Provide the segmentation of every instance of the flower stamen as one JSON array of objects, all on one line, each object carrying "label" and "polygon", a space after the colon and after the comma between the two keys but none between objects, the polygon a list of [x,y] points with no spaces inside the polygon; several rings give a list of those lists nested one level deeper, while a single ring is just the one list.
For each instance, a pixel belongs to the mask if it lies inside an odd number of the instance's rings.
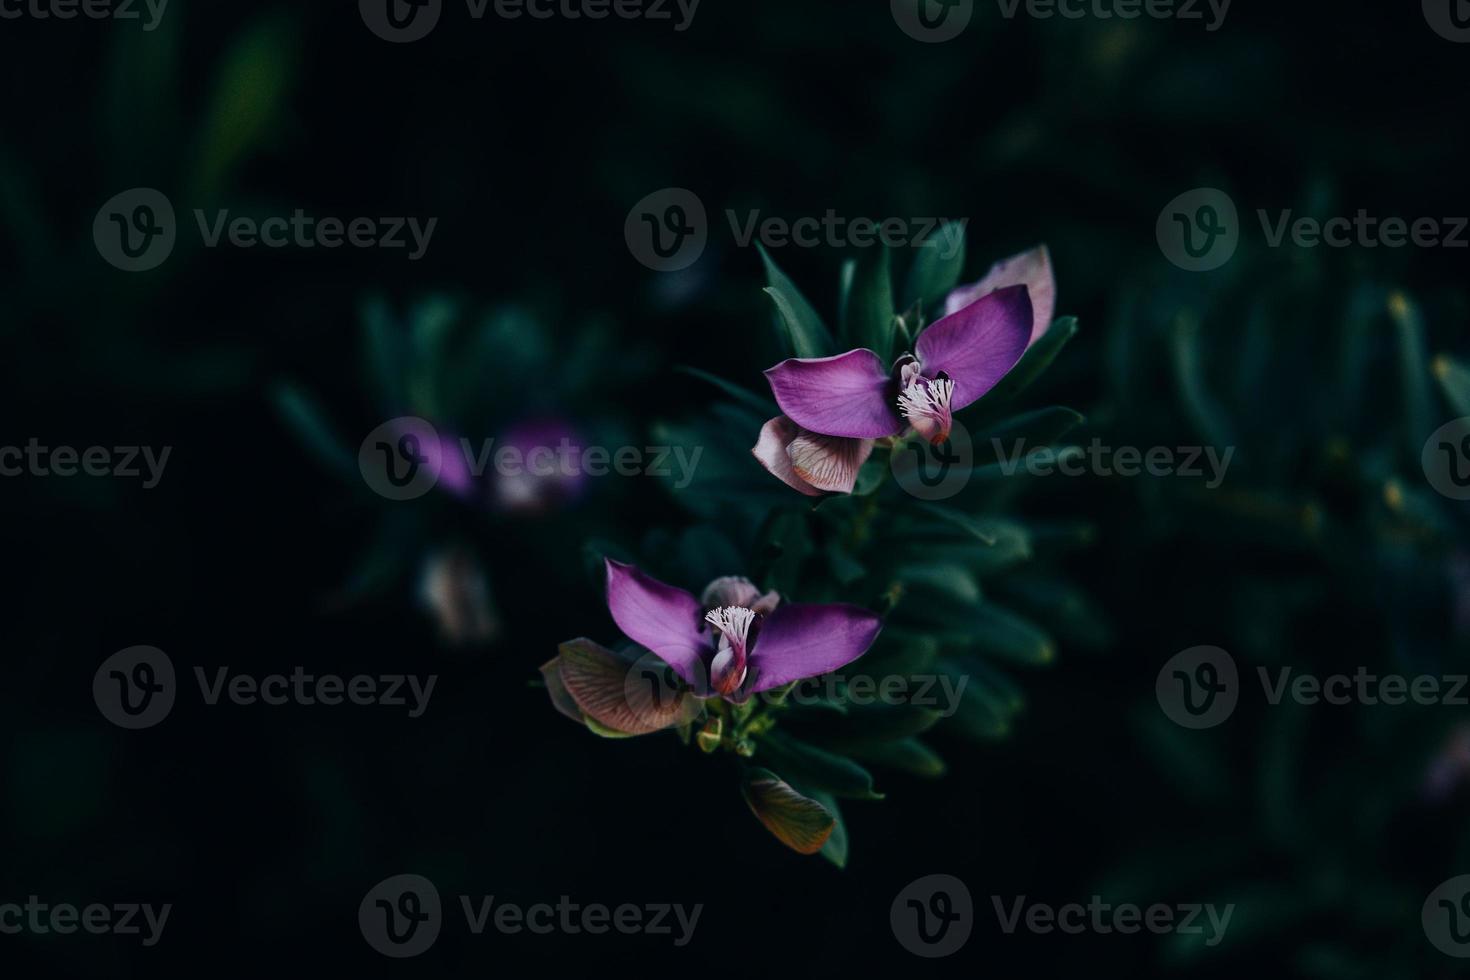
[{"label": "flower stamen", "polygon": [[711,683],[715,690],[723,695],[731,694],[740,688],[746,677],[746,657],[750,630],[757,616],[751,609],[738,606],[726,606],[708,611],[704,619],[721,633],[718,651],[711,665]]},{"label": "flower stamen", "polygon": [[915,376],[904,388],[898,397],[898,406],[901,414],[923,438],[936,445],[948,439],[952,423],[950,404],[954,389],[954,382],[949,378],[943,376],[932,380]]}]

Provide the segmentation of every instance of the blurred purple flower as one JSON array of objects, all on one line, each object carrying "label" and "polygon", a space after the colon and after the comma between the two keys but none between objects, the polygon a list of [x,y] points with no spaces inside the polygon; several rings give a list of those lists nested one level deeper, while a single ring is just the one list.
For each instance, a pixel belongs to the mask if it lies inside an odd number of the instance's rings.
[{"label": "blurred purple flower", "polygon": [[522,513],[537,512],[568,503],[578,498],[585,488],[586,476],[581,463],[582,447],[580,437],[570,424],[557,419],[542,419],[521,424],[513,428],[502,438],[498,447],[514,449],[518,465],[503,473],[496,469],[491,490],[494,503],[503,510]]},{"label": "blurred purple flower", "polygon": [[500,633],[500,622],[495,610],[484,570],[477,558],[465,547],[453,545],[431,554],[425,564],[420,579],[419,597],[422,605],[434,619],[444,640],[455,645],[490,642]]}]

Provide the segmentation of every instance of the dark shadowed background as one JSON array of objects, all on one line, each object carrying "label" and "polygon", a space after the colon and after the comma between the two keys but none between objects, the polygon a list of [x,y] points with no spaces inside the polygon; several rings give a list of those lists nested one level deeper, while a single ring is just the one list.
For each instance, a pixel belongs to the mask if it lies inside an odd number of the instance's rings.
[{"label": "dark shadowed background", "polygon": [[[669,21],[474,20],[455,2],[428,39],[389,45],[346,2],[213,4],[172,0],[155,30],[116,20],[0,19],[0,332],[4,353],[0,445],[173,447],[162,481],[25,475],[0,479],[9,567],[0,691],[0,901],[173,903],[157,947],[127,937],[0,935],[0,964],[14,977],[255,976],[268,969],[446,977],[602,970],[823,976],[886,970],[992,974],[1450,976],[1459,962],[1431,949],[1419,926],[1419,904],[1440,881],[1470,869],[1464,791],[1422,792],[1464,708],[1270,708],[1256,687],[1227,726],[1205,733],[1161,730],[1153,680],[1169,656],[1202,643],[1226,647],[1252,678],[1257,664],[1444,674],[1465,666],[1465,513],[1426,484],[1417,450],[1454,412],[1423,359],[1466,354],[1463,248],[1270,248],[1255,212],[1448,218],[1470,213],[1464,178],[1467,47],[1437,35],[1418,4],[1234,4],[1218,31],[1199,20],[1006,17],[988,0],[957,40],[919,44],[877,0],[703,0],[686,32]],[[691,364],[755,389],[775,355],[760,256],[733,236],[724,213],[968,218],[968,281],[997,259],[1046,241],[1058,272],[1060,308],[1082,327],[1035,397],[1088,414],[1080,443],[1240,446],[1237,467],[1218,492],[1182,480],[1054,479],[1025,501],[1030,513],[1089,523],[1093,544],[1065,561],[1100,611],[1105,642],[1062,644],[1057,664],[1025,676],[1029,709],[1006,741],[941,745],[952,771],[936,783],[893,777],[888,800],[844,807],[854,847],[846,870],[785,851],[751,818],[725,768],[670,738],[600,741],[550,710],[536,671],[566,637],[616,638],[582,545],[695,524],[656,479],[607,477],[532,515],[453,505],[384,533],[385,504],[331,470],[290,417],[303,391],[351,449],[383,421],[364,324],[439,303],[457,323],[517,317],[494,375],[469,379],[473,412],[454,423],[478,439],[546,417],[609,445],[655,445],[658,424],[705,412],[717,393],[674,368]],[[468,936],[454,915],[431,953],[397,964],[370,950],[357,927],[358,902],[381,879],[408,871],[431,877],[449,904],[461,893],[515,902],[704,903],[692,944],[657,936]],[[1063,904],[1101,893],[1142,902],[1241,902],[1231,943],[1179,952],[1165,936],[1004,934],[990,896]],[[201,248],[194,209],[240,214],[439,218],[422,260],[396,249]],[[438,675],[430,709],[204,705],[192,671]],[[943,961],[916,960],[893,939],[888,905],[912,879],[956,874],[975,896],[976,928],[965,950]],[[90,694],[101,661],[139,643],[164,649],[186,682],[171,716],[144,732],[108,724]],[[1159,250],[1154,224],[1169,200],[1200,185],[1223,189],[1241,213],[1239,253],[1217,272],[1184,273]],[[179,246],[159,269],[130,275],[103,262],[91,235],[99,207],[137,186],[164,192],[179,215]],[[694,190],[710,213],[710,247],[687,273],[652,273],[624,244],[629,208],[666,186]],[[418,598],[422,568],[455,542],[476,556],[497,612],[494,636],[452,644]],[[820,306],[834,307],[842,250],[784,248],[778,260]]]}]

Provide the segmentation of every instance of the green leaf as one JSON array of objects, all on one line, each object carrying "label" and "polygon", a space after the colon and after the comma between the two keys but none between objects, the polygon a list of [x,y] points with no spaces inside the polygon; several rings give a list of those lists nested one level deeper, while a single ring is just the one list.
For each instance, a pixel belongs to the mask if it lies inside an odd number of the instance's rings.
[{"label": "green leaf", "polygon": [[1428,432],[1433,431],[1431,399],[1428,387],[1429,372],[1427,365],[1425,330],[1422,317],[1416,304],[1401,293],[1396,293],[1389,297],[1389,311],[1398,329],[1401,394],[1404,414],[1403,419],[1407,451],[1417,460]]},{"label": "green leaf", "polygon": [[849,853],[849,836],[838,803],[834,797],[827,793],[815,792],[811,796],[832,814],[834,821],[834,826],[831,834],[821,849],[821,855],[839,869],[846,869]]},{"label": "green leaf", "polygon": [[887,458],[874,458],[870,457],[859,470],[852,494],[858,497],[870,496],[883,486],[890,470]]},{"label": "green leaf", "polygon": [[975,645],[981,653],[1010,662],[1030,666],[1050,664],[1056,657],[1055,643],[1046,633],[1026,620],[991,603],[986,603],[976,608],[977,613],[973,621]]},{"label": "green leaf", "polygon": [[408,365],[408,353],[406,339],[396,323],[386,302],[380,298],[373,298],[363,306],[362,317],[367,376],[377,395],[379,407],[390,414],[409,410],[406,377]]},{"label": "green leaf", "polygon": [[956,711],[945,723],[945,732],[953,728],[972,741],[985,742],[1001,739],[1011,734],[1010,713],[1002,710],[976,684],[968,684],[962,693]]},{"label": "green leaf", "polygon": [[855,758],[866,763],[891,769],[918,777],[932,779],[941,777],[947,772],[947,765],[935,751],[917,738],[908,738],[888,742],[872,741],[852,744],[844,749]]},{"label": "green leaf", "polygon": [[1446,355],[1440,355],[1433,360],[1432,370],[1452,408],[1462,416],[1470,415],[1470,369],[1460,362]]},{"label": "green leaf", "polygon": [[981,587],[973,574],[960,563],[929,563],[904,565],[898,569],[897,574],[906,587],[926,589],[965,603],[976,603],[982,599]]},{"label": "green leaf", "polygon": [[1057,406],[1051,406],[1006,419],[989,428],[976,442],[983,444],[986,450],[993,451],[995,440],[999,440],[1008,457],[1051,445],[1086,419],[1083,415],[1069,408]]},{"label": "green leaf", "polygon": [[952,657],[945,657],[939,666],[954,678],[966,678],[966,689],[975,688],[977,694],[994,706],[998,714],[1007,719],[1012,718],[1025,710],[1026,704],[1025,696],[1013,679],[980,658],[971,654],[959,653]]},{"label": "green leaf", "polygon": [[937,309],[948,293],[958,286],[966,258],[965,222],[946,222],[919,246],[908,275],[903,295],[902,307],[908,309],[919,303],[925,310]]},{"label": "green leaf", "polygon": [[1205,375],[1204,356],[1199,343],[1200,323],[1190,314],[1180,314],[1172,334],[1175,374],[1182,402],[1199,435],[1208,445],[1221,446],[1236,445],[1229,420],[1215,395],[1210,391]]},{"label": "green leaf", "polygon": [[792,281],[781,271],[764,247],[758,246],[767,273],[768,285],[764,291],[771,296],[777,308],[779,331],[785,349],[798,358],[816,358],[827,356],[833,352],[834,344],[830,333],[818,314]]},{"label": "green leaf", "polygon": [[1085,592],[1071,584],[1051,578],[1021,573],[996,579],[995,590],[999,596],[1033,618],[1047,623],[1049,628],[1070,641],[1093,648],[1106,647],[1111,639],[1111,630],[1102,612]]},{"label": "green leaf", "polygon": [[357,464],[352,453],[334,430],[313,398],[302,389],[289,383],[279,383],[271,393],[271,398],[284,421],[299,437],[308,450],[328,467],[345,475],[356,476]]},{"label": "green leaf", "polygon": [[793,782],[812,789],[829,792],[839,797],[874,800],[882,799],[883,795],[875,791],[871,774],[852,760],[801,741],[777,731],[766,734],[757,744],[756,757],[771,766]]},{"label": "green leaf", "polygon": [[287,18],[271,15],[257,23],[241,35],[225,56],[203,115],[205,121],[199,138],[197,163],[189,198],[203,206],[214,203],[237,166],[281,128],[280,116],[295,74],[300,32],[296,24]]},{"label": "green leaf", "polygon": [[[822,716],[820,732],[814,732],[809,736],[827,745],[858,744],[875,741],[887,741],[920,735],[934,727],[942,719],[942,712],[931,707],[910,704],[868,703],[876,686],[886,677],[899,675],[886,674],[856,675],[870,678],[874,683],[868,686],[861,704],[848,703],[846,712],[839,717]],[[931,698],[939,697],[936,689],[925,693]],[[850,688],[855,677],[849,680]]]},{"label": "green leaf", "polygon": [[916,505],[917,509],[922,510],[964,531],[988,546],[994,546],[999,539],[989,524],[955,509],[927,501],[922,501]]},{"label": "green leaf", "polygon": [[766,418],[773,417],[780,412],[773,399],[763,397],[744,387],[698,368],[687,366],[676,366],[675,371],[703,381],[714,386],[733,398],[738,402],[756,411]]},{"label": "green leaf", "polygon": [[748,806],[765,827],[788,847],[802,854],[810,855],[821,851],[835,830],[836,817],[818,802],[799,793],[789,784],[768,770],[754,768],[747,771],[742,781],[742,793]]},{"label": "green leaf", "polygon": [[895,317],[889,251],[886,246],[881,245],[865,251],[859,258],[853,273],[852,285],[843,312],[843,334],[845,345],[852,348],[865,348],[875,351],[885,365],[891,359]]},{"label": "green leaf", "polygon": [[991,416],[998,412],[1009,402],[1022,392],[1046,370],[1065,346],[1079,332],[1076,317],[1065,317],[1055,321],[1048,330],[1029,347],[1015,367],[1002,378],[1000,382],[979,400],[974,410],[977,416]]}]

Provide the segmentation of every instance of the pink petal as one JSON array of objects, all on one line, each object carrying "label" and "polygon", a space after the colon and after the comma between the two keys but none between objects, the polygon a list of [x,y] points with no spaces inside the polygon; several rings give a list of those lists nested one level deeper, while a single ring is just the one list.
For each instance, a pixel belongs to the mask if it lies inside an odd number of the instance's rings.
[{"label": "pink petal", "polygon": [[890,397],[893,386],[888,369],[872,350],[858,349],[839,355],[817,359],[789,359],[765,371],[777,403],[784,413],[799,426],[817,433],[855,438],[880,438],[899,434],[904,428]]},{"label": "pink petal", "polygon": [[756,693],[835,670],[861,657],[874,642],[882,626],[881,618],[868,610],[846,604],[786,604],[766,618],[749,655],[749,691]]},{"label": "pink petal", "polygon": [[1033,307],[1033,321],[1029,343],[1033,343],[1048,330],[1055,313],[1056,284],[1048,248],[1043,244],[1031,250],[997,262],[980,282],[957,288],[946,299],[946,315],[956,313],[998,289],[1019,284],[1027,286]]},{"label": "pink petal", "polygon": [[703,656],[710,651],[709,641],[702,627],[703,611],[699,601],[689,593],[657,581],[634,567],[607,559],[607,605],[616,623],[626,636],[653,652],[666,662],[689,684],[698,686],[704,673]]},{"label": "pink petal", "polygon": [[792,488],[810,496],[821,496],[822,492],[804,481],[796,475],[786,449],[801,431],[788,417],[779,416],[768,421],[762,428],[757,443],[751,450],[752,454],[765,469]]},{"label": "pink petal", "polygon": [[934,379],[943,372],[955,383],[950,403],[951,411],[962,409],[977,400],[993,387],[1017,362],[1027,347],[1033,322],[1033,313],[1026,286],[1018,285],[998,290],[929,326],[918,337],[915,350],[925,377]]},{"label": "pink petal", "polygon": [[752,581],[742,576],[724,576],[711,581],[699,598],[703,607],[710,608],[717,608],[725,606],[743,606],[761,614],[770,613],[780,602],[779,594],[773,591],[762,594]]},{"label": "pink petal", "polygon": [[[610,731],[626,735],[643,735],[690,722],[700,711],[699,700],[685,691],[666,701],[649,686],[630,681],[629,674],[634,665],[590,640],[578,639],[561,644],[554,666],[563,691],[584,715]],[[553,703],[566,713],[558,691],[552,690]]]},{"label": "pink petal", "polygon": [[792,468],[797,477],[820,491],[851,493],[855,485],[859,470],[871,454],[873,447],[873,440],[821,435],[803,430],[791,443],[787,450]]}]

